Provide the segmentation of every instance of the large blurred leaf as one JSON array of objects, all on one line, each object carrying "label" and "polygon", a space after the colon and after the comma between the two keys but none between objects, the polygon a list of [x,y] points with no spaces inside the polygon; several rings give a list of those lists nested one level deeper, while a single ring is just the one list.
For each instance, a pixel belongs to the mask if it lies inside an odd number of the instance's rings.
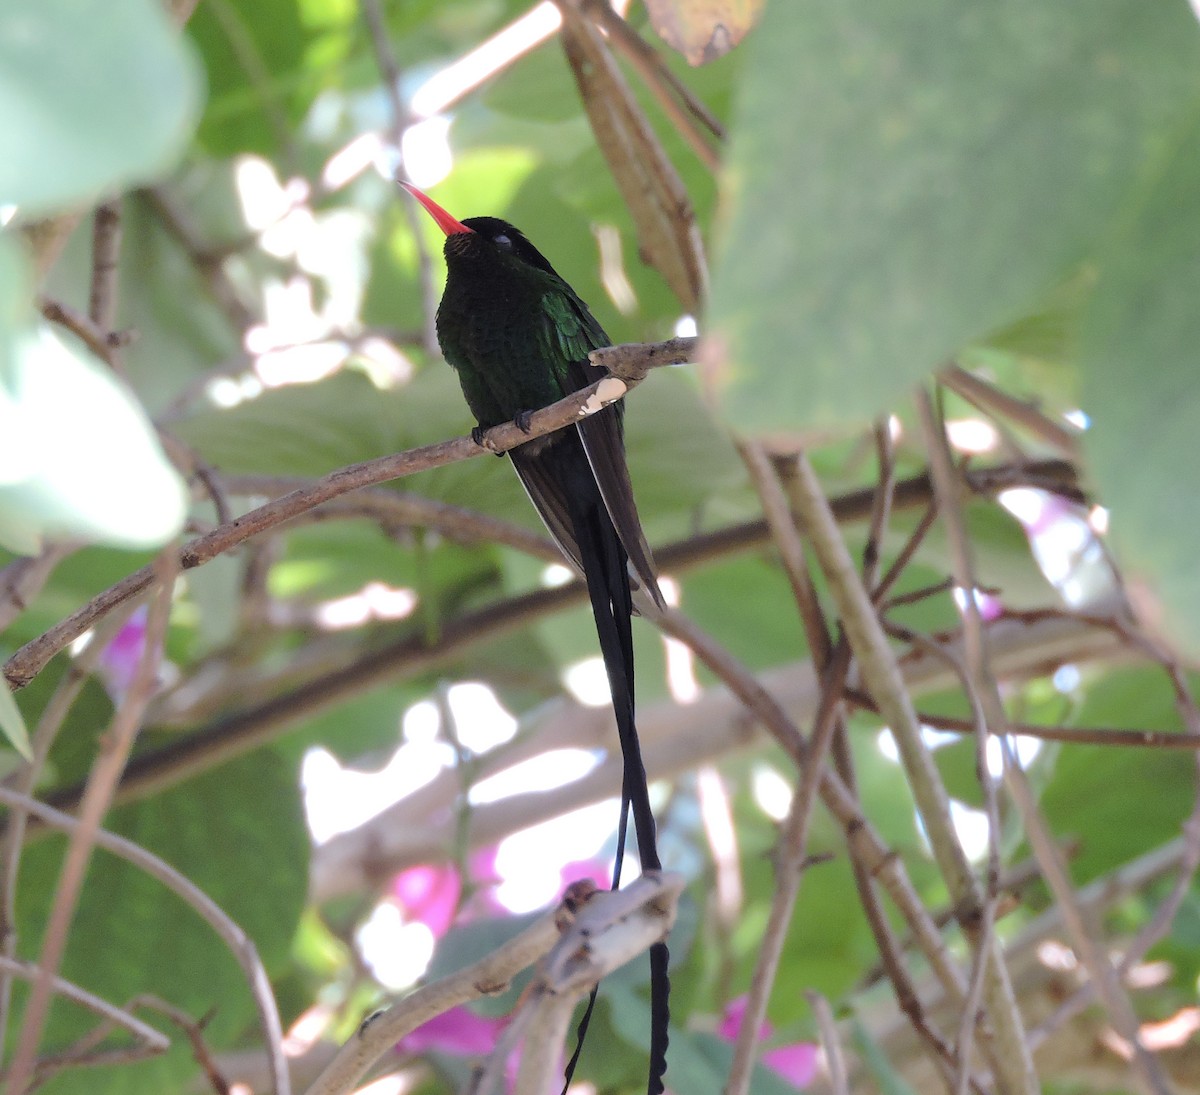
[{"label": "large blurred leaf", "polygon": [[293,132],[319,87],[317,75],[305,69],[306,50],[315,38],[315,28],[304,19],[304,6],[292,0],[205,0],[188,24],[187,32],[200,49],[211,95],[199,128],[199,138],[211,154],[224,155],[250,151],[273,155],[292,150]]},{"label": "large blurred leaf", "polygon": [[[1180,751],[1092,746],[1063,746],[1040,802],[1059,839],[1078,838],[1081,851],[1072,861],[1072,874],[1079,884],[1148,851],[1177,835],[1195,797],[1195,767],[1193,759]],[[1115,669],[1088,684],[1084,701],[1071,722],[1082,727],[1108,726],[1127,729],[1180,730],[1180,722],[1166,673],[1156,668]]]},{"label": "large blurred leaf", "polygon": [[26,215],[44,213],[152,178],[177,160],[191,132],[199,102],[199,79],[194,57],[168,19],[160,0],[126,0],[100,5],[79,4],[76,0],[7,0],[0,8],[0,131],[3,135],[3,153],[0,157],[0,203],[18,204]]},{"label": "large blurred leaf", "polygon": [[774,0],[748,48],[752,51],[726,183],[730,202],[714,279],[712,321],[725,366],[719,377],[729,419],[745,430],[773,430],[867,419],[890,405],[916,380],[969,342],[1023,316],[1093,248],[1146,157],[1160,147],[1200,89],[1200,31],[1183,0],[1149,5],[1137,0],[1100,0],[1087,6],[918,0],[897,6],[842,0],[803,4]]},{"label": "large blurred leaf", "polygon": [[186,512],[186,487],[165,455],[143,410],[129,391],[85,351],[68,346],[46,323],[37,323],[10,333],[6,357],[0,357],[0,419],[11,416],[0,439],[0,543],[16,552],[34,554],[44,539],[75,538],[134,548],[159,546],[180,531]]},{"label": "large blurred leaf", "polygon": [[[269,969],[285,960],[306,893],[309,850],[294,765],[264,749],[142,803],[117,809],[108,817],[107,826],[168,860],[218,903],[251,936]],[[226,1045],[255,1019],[245,979],[225,945],[180,899],[127,862],[98,852],[87,878],[63,966],[63,975],[119,1005],[139,992],[152,992],[199,1017],[214,1009],[204,1035],[211,1045]],[[35,842],[23,857],[17,909],[22,952],[37,953],[64,848],[61,837]],[[93,1017],[59,1003],[54,1009],[46,1038],[57,1046],[95,1026]],[[89,1072],[87,1091],[123,1091],[136,1082],[137,1069]],[[68,1074],[53,1091],[78,1091],[79,1076]],[[186,1052],[167,1071],[195,1069]]]},{"label": "large blurred leaf", "polygon": [[1195,488],[1200,397],[1196,384],[1200,323],[1193,294],[1196,255],[1200,252],[1200,127],[1193,123],[1179,138],[1135,199],[1128,218],[1101,267],[1101,278],[1085,315],[1082,334],[1083,404],[1093,423],[1086,440],[1102,502],[1111,508],[1111,532],[1123,560],[1137,576],[1149,583],[1168,629],[1194,653],[1200,650],[1200,575],[1194,551],[1200,536],[1200,517],[1191,501]]},{"label": "large blurred leaf", "polygon": [[0,678],[0,732],[21,755],[32,763],[32,755],[27,731],[22,714],[15,702],[6,679]]}]

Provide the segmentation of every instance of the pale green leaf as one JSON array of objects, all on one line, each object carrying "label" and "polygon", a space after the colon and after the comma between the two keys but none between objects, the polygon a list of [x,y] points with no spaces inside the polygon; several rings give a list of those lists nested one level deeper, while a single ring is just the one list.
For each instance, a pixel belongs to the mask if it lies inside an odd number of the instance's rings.
[{"label": "pale green leaf", "polygon": [[13,698],[6,679],[0,677],[0,730],[14,748],[27,760],[32,762],[33,758],[27,731],[23,717]]},{"label": "pale green leaf", "polygon": [[0,203],[15,203],[26,214],[40,214],[156,177],[178,159],[192,131],[199,105],[200,87],[196,62],[159,0],[120,0],[107,4],[81,4],[74,0],[7,0],[0,8],[0,130],[3,153],[0,157]]},{"label": "pale green leaf", "polygon": [[839,0],[800,4],[774,0],[753,40],[725,185],[729,204],[714,274],[711,320],[723,367],[717,378],[729,420],[744,430],[766,431],[867,420],[893,404],[921,377],[966,345],[1037,310],[1045,295],[1093,251],[1130,185],[1200,92],[1200,29],[1185,3],[1100,0],[1083,8],[1024,0],[997,5],[981,0],[915,0],[901,5]]},{"label": "pale green leaf", "polygon": [[48,325],[38,324],[2,335],[0,347],[0,419],[8,418],[0,438],[0,544],[26,555],[38,551],[44,538],[74,538],[132,548],[152,547],[166,542],[182,528],[188,498],[182,480],[163,454],[153,428],[136,400],[109,372],[83,352],[64,343]]},{"label": "pale green leaf", "polygon": [[1083,406],[1093,423],[1085,438],[1101,501],[1111,509],[1111,532],[1122,562],[1150,589],[1163,625],[1193,652],[1200,651],[1200,570],[1195,563],[1200,520],[1192,500],[1195,491],[1200,402],[1196,379],[1200,324],[1195,297],[1196,257],[1200,249],[1200,127],[1193,125],[1141,194],[1137,208],[1102,263],[1100,281],[1086,311],[1081,336]]}]

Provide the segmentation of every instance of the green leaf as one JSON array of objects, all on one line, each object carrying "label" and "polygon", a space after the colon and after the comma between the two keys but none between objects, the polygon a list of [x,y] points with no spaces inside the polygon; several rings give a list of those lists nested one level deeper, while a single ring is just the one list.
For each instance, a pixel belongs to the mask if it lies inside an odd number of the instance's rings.
[{"label": "green leaf", "polygon": [[[295,766],[270,750],[261,750],[146,801],[114,810],[105,825],[169,861],[223,908],[253,940],[268,971],[285,962],[306,894],[309,848]],[[126,861],[99,851],[87,877],[63,966],[63,975],[119,1005],[140,992],[153,992],[198,1017],[215,1008],[205,1036],[212,1046],[228,1045],[256,1018],[246,979],[226,946],[197,914],[160,883]],[[33,843],[24,856],[17,900],[22,951],[37,954],[63,856],[63,838],[55,837]],[[52,1014],[46,1038],[57,1045],[94,1027],[94,1016],[60,1005]],[[87,1085],[90,1091],[119,1090],[121,1069],[108,1074],[112,1084]]]},{"label": "green leaf", "polygon": [[1200,397],[1195,382],[1200,323],[1191,289],[1200,231],[1200,125],[1192,123],[1143,188],[1103,264],[1100,279],[1084,317],[1082,336],[1083,406],[1093,425],[1084,437],[1102,502],[1111,508],[1111,534],[1123,563],[1149,586],[1166,628],[1192,652],[1200,651],[1200,573],[1195,564],[1195,546],[1200,536],[1200,520],[1191,502],[1196,462],[1196,425],[1200,418]]},{"label": "green leaf", "polygon": [[160,546],[181,530],[186,513],[187,488],[163,453],[152,426],[134,397],[84,350],[66,345],[46,323],[0,333],[0,421],[5,427],[0,437],[0,544],[22,554],[39,552],[43,538],[75,538],[132,548]]},{"label": "green leaf", "polygon": [[0,129],[4,134],[4,154],[0,158],[0,203],[18,204],[24,214],[42,214],[150,179],[164,172],[182,153],[198,112],[200,89],[196,62],[159,0],[128,0],[102,5],[79,4],[76,0],[7,0],[0,8]]},{"label": "green leaf", "polygon": [[24,719],[14,700],[6,679],[0,678],[0,730],[22,757],[32,763],[33,758]]},{"label": "green leaf", "polygon": [[728,203],[714,275],[711,321],[723,358],[717,377],[729,420],[743,430],[766,431],[871,419],[963,346],[1027,315],[1091,252],[1148,155],[1160,147],[1200,89],[1200,30],[1185,3],[1145,4],[1138,0],[1098,0],[1086,9],[1021,0],[1003,4],[932,0],[885,6],[861,0],[800,4],[774,0],[753,40],[726,181]]}]

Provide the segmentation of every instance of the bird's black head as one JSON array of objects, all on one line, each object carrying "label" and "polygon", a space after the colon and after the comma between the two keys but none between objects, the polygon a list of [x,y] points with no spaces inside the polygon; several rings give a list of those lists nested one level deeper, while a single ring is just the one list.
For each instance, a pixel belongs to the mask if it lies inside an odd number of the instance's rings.
[{"label": "bird's black head", "polygon": [[472,217],[460,222],[421,191],[407,183],[401,183],[424,207],[446,234],[445,253],[449,265],[470,264],[476,268],[489,266],[501,271],[515,263],[534,268],[557,278],[557,274],[547,259],[533,246],[519,229],[505,221],[492,217]]},{"label": "bird's black head", "polygon": [[[480,258],[486,258],[490,254],[510,255],[521,262],[555,276],[556,272],[548,261],[518,228],[498,218],[483,216],[467,218],[461,224],[470,230],[471,235],[460,234],[447,236],[446,251],[448,259],[452,250],[478,253]],[[489,245],[492,251],[488,251],[485,245]],[[469,235],[477,237],[472,240]]]}]

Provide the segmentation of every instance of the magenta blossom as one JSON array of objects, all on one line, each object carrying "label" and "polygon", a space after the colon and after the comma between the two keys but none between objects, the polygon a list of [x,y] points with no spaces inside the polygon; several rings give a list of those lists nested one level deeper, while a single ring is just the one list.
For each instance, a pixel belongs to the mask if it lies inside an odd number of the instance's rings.
[{"label": "magenta blossom", "polygon": [[582,881],[591,881],[600,889],[608,889],[611,885],[611,874],[607,864],[597,859],[567,861],[560,869],[560,892],[574,883]]},{"label": "magenta blossom", "polygon": [[114,704],[121,702],[132,684],[146,647],[146,626],[148,615],[148,607],[143,605],[134,611],[101,652],[96,664],[96,672]]},{"label": "magenta blossom", "polygon": [[493,1050],[505,1023],[505,1019],[480,1016],[463,1006],[457,1006],[433,1018],[400,1039],[396,1045],[397,1052],[417,1055],[433,1051],[457,1057],[485,1056]]},{"label": "magenta blossom", "polygon": [[[765,1050],[760,1057],[762,1064],[799,1089],[807,1087],[816,1077],[818,1047],[811,1043],[796,1043]],[[728,1042],[735,1042],[742,1028],[747,1004],[747,997],[743,995],[731,1001],[727,1006],[717,1032],[718,1037]],[[769,1040],[774,1032],[770,1023],[764,1021],[758,1028],[757,1039],[760,1043]]]},{"label": "magenta blossom", "polygon": [[392,895],[406,921],[424,923],[436,937],[440,938],[447,930],[455,918],[462,889],[458,870],[452,863],[438,866],[424,865],[407,869],[393,878]]}]

